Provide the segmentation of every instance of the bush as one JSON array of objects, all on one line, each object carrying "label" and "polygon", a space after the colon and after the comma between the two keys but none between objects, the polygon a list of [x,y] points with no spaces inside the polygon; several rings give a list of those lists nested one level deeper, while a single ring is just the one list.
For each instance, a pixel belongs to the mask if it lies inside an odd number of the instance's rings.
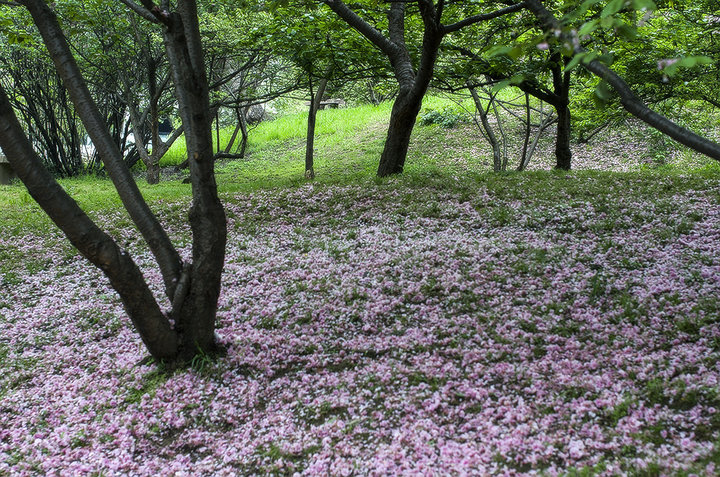
[{"label": "bush", "polygon": [[420,125],[427,125],[436,124],[448,129],[454,128],[457,124],[461,123],[466,119],[464,114],[448,108],[439,111],[435,110],[429,110],[421,114],[420,119]]}]

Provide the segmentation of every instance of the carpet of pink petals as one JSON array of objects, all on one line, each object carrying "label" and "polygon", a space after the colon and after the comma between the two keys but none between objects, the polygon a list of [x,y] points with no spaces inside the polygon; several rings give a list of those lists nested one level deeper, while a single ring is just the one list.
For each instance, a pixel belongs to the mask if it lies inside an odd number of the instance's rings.
[{"label": "carpet of pink petals", "polygon": [[[222,475],[564,475],[577,468],[601,475],[678,474],[717,475],[720,432],[720,206],[720,187],[716,183],[701,191],[669,192],[657,201],[633,194],[633,179],[617,178],[617,189],[606,202],[559,196],[553,200],[517,199],[481,187],[470,194],[425,187],[410,191],[391,186],[312,186],[226,197],[230,234],[217,331],[228,352],[216,361],[198,358],[191,369],[164,375],[153,365],[139,364],[146,354],[104,277],[62,245],[59,233],[8,239],[0,244],[39,266],[13,280],[0,276],[0,361],[0,475]],[[116,226],[114,232],[136,257],[158,294],[161,281],[131,230]],[[120,215],[102,216],[106,224],[116,223]],[[187,241],[185,230],[174,229],[175,238]],[[185,208],[175,203],[166,216]]]}]

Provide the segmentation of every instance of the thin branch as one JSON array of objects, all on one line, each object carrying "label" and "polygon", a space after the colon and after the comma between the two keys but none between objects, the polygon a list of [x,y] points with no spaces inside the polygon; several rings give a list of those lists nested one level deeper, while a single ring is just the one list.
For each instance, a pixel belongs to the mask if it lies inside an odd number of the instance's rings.
[{"label": "thin branch", "polygon": [[139,15],[145,19],[153,23],[160,23],[158,19],[151,11],[140,5],[136,3],[132,0],[121,0],[126,6]]},{"label": "thin branch", "polygon": [[483,21],[489,20],[512,13],[519,11],[526,8],[526,2],[520,2],[522,3],[512,5],[491,13],[474,15],[465,19],[449,25],[442,26],[441,31],[445,34],[451,33],[459,30],[467,26]]}]

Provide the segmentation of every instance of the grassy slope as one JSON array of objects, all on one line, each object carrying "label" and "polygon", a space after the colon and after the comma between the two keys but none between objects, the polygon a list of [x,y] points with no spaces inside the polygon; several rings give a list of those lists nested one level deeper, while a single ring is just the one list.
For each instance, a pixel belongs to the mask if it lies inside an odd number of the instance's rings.
[{"label": "grassy slope", "polygon": [[[226,458],[230,468],[247,473],[284,472],[292,468],[325,475],[373,465],[395,473],[422,473],[422,467],[395,468],[404,460],[441,471],[514,472],[543,469],[550,474],[583,467],[588,474],[709,472],[708,462],[720,463],[720,423],[711,410],[720,406],[717,361],[720,351],[717,236],[720,224],[720,169],[706,162],[650,168],[643,165],[643,147],[624,133],[602,139],[587,155],[621,170],[487,174],[488,157],[471,129],[417,128],[405,175],[381,180],[373,177],[384,134],[385,108],[365,108],[356,124],[342,111],[321,114],[315,184],[307,185],[302,178],[302,116],[286,118],[257,130],[268,141],[252,145],[248,160],[220,164],[218,182],[229,211],[230,241],[219,332],[231,347],[228,357],[215,364],[198,362],[195,371],[165,377],[152,369],[132,367],[143,356],[113,295],[60,238],[20,185],[0,188],[0,320],[6,320],[0,342],[0,418],[0,473],[32,469],[36,472],[86,472],[72,462],[93,461],[91,470],[148,473],[190,468],[199,473],[218,472]],[[107,182],[85,178],[62,182],[140,261],[157,287],[145,252]],[[180,244],[187,245],[188,233],[183,221],[190,187],[175,181],[142,189]],[[607,149],[615,141],[633,151],[630,160],[608,156]],[[74,414],[77,394],[86,396],[85,412]],[[25,441],[23,428],[34,432],[35,442]],[[200,446],[228,451],[224,458]],[[50,316],[57,326],[42,326]]]}]

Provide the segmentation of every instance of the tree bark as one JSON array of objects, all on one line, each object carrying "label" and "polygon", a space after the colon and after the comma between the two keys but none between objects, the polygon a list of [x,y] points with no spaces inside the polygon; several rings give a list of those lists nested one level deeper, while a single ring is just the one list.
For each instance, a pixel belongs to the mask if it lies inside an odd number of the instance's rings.
[{"label": "tree bark", "polygon": [[180,0],[176,11],[161,19],[165,26],[164,37],[185,132],[193,196],[193,204],[190,211],[190,223],[193,236],[192,264],[185,267],[181,283],[188,282],[187,286],[179,287],[185,296],[176,296],[173,302],[173,314],[181,338],[180,355],[188,358],[199,352],[213,352],[216,348],[214,335],[217,304],[220,291],[221,277],[225,254],[226,236],[226,219],[223,207],[218,197],[214,171],[214,160],[212,138],[212,113],[210,109],[208,87],[200,35],[196,3],[192,0]]},{"label": "tree bark", "polygon": [[552,65],[552,70],[554,94],[554,106],[558,115],[555,152],[556,158],[556,169],[565,170],[571,170],[572,155],[570,147],[571,129],[571,113],[569,107],[570,72],[562,73],[567,62],[563,60],[560,53],[555,53],[551,59]]},{"label": "tree bark", "polygon": [[314,95],[312,89],[312,80],[310,80],[310,86],[311,102],[308,117],[305,162],[305,178],[311,180],[315,178],[314,163],[314,142],[316,122],[317,113],[319,109],[328,82],[328,78],[331,73],[331,71],[320,80],[318,88]]},{"label": "tree bark", "polygon": [[157,66],[155,60],[151,58],[148,50],[148,90],[150,98],[150,109],[149,113],[150,117],[151,143],[152,150],[146,165],[147,169],[146,178],[148,184],[158,184],[160,179],[160,169],[159,165],[161,154],[161,142],[159,132],[159,111],[158,104],[159,98],[157,94]]},{"label": "tree bark", "polygon": [[120,297],[129,316],[151,355],[157,360],[172,360],[178,352],[178,338],[156,302],[139,269],[127,252],[120,249],[111,237],[101,230],[97,226],[55,180],[43,165],[26,136],[15,115],[4,90],[0,84],[0,146],[17,174],[32,196],[77,249],[89,260],[103,271]]}]

